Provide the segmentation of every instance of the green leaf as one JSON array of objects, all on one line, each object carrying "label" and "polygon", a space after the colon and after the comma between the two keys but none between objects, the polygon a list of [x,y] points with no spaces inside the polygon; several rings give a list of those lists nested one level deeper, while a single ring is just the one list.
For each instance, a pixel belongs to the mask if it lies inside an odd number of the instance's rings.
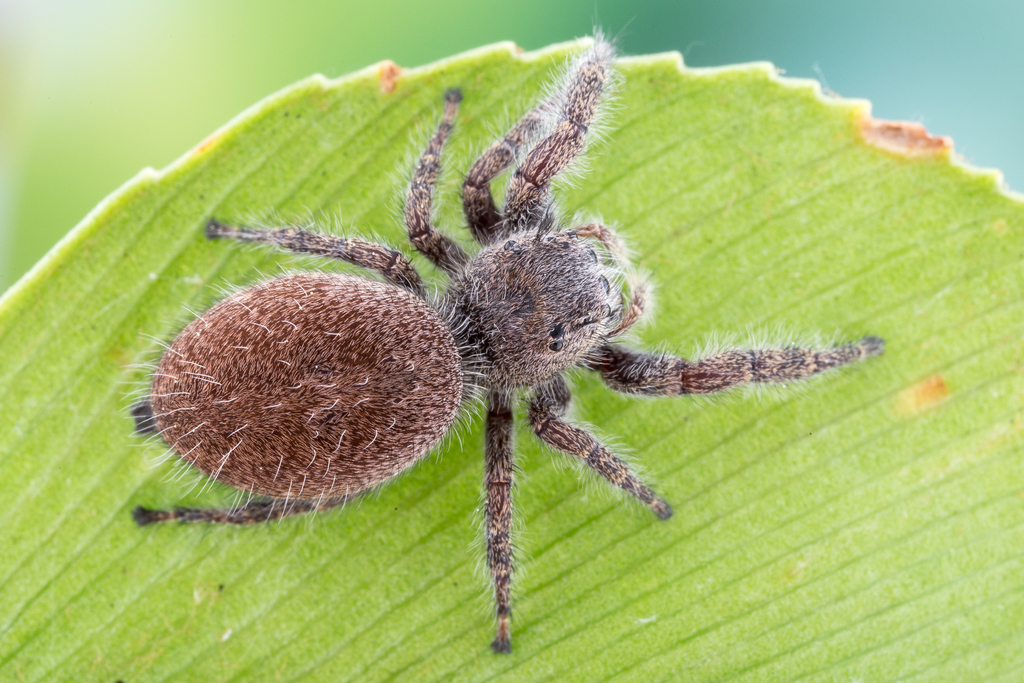
[{"label": "green leaf", "polygon": [[152,360],[190,314],[217,299],[217,283],[246,284],[292,260],[202,238],[205,219],[340,217],[346,231],[405,242],[394,215],[403,173],[438,115],[442,90],[459,84],[466,96],[451,147],[442,226],[468,245],[455,193],[460,174],[499,128],[527,106],[574,44],[524,56],[502,44],[402,74],[393,92],[383,92],[388,69],[373,68],[336,81],[311,77],[256,105],[162,173],[145,171],[106,200],[0,301],[0,675],[4,681],[579,680],[915,680],[1018,679],[1024,657],[1024,492],[1022,488],[1024,203],[999,191],[997,174],[966,169],[936,140],[875,126],[896,150],[914,142],[913,154],[882,150],[865,142],[866,103],[823,99],[815,83],[779,79],[768,64],[688,71],[674,54],[625,60],[618,113],[586,179],[559,194],[566,210],[598,213],[618,227],[660,289],[656,321],[641,341],[692,354],[709,335],[783,329],[847,340],[874,333],[887,339],[886,355],[764,399],[739,393],[719,401],[639,400],[613,394],[590,375],[576,379],[576,414],[633,453],[677,513],[665,523],[576,478],[520,427],[519,565],[511,657],[490,653],[493,625],[478,541],[482,458],[481,417],[445,448],[378,494],[338,512],[251,528],[133,525],[131,507],[224,503],[232,493],[222,486],[195,496],[133,431],[127,408],[146,374],[130,364]]}]

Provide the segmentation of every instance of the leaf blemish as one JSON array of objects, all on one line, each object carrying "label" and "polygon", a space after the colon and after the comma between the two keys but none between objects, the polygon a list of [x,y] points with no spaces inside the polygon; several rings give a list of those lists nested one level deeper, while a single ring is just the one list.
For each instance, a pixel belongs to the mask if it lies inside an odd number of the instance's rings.
[{"label": "leaf blemish", "polygon": [[402,69],[392,61],[388,60],[384,60],[379,65],[378,70],[378,74],[380,81],[381,91],[387,94],[393,93],[396,87],[398,80],[402,73]]},{"label": "leaf blemish", "polygon": [[921,123],[900,121],[890,121],[875,119],[867,114],[860,119],[861,135],[868,144],[884,150],[912,157],[929,156],[940,156],[953,150],[953,140],[946,136],[932,136]]},{"label": "leaf blemish", "polygon": [[942,376],[937,374],[905,390],[899,394],[898,411],[905,416],[914,415],[943,401],[950,393],[949,389]]},{"label": "leaf blemish", "polygon": [[201,154],[212,147],[220,140],[223,134],[220,130],[207,137],[198,145],[194,148],[192,154],[197,155]]}]

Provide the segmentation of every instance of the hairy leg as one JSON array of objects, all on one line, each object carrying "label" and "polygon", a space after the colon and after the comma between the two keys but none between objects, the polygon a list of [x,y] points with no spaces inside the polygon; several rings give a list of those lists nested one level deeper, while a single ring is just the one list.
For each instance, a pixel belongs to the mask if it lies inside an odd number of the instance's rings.
[{"label": "hairy leg", "polygon": [[435,134],[420,158],[414,173],[407,193],[404,216],[410,239],[414,246],[437,266],[451,274],[459,271],[469,259],[466,253],[452,240],[438,231],[431,223],[433,195],[441,169],[441,151],[452,130],[455,116],[462,97],[461,91],[453,89],[446,92],[443,118]]},{"label": "hairy leg", "polygon": [[560,104],[557,121],[552,131],[534,146],[514,173],[509,184],[503,209],[507,225],[514,231],[541,224],[550,210],[551,198],[551,181],[582,153],[585,147],[587,132],[594,119],[606,84],[610,76],[614,52],[610,44],[599,39],[592,48],[574,63],[569,72],[564,92],[557,98]]},{"label": "hairy leg", "polygon": [[362,267],[380,272],[385,278],[421,297],[425,296],[425,289],[422,280],[410,261],[400,252],[375,243],[360,239],[349,239],[293,228],[259,230],[250,228],[228,226],[212,218],[205,229],[208,239],[230,238],[245,242],[268,243],[287,251],[327,257],[345,261]]},{"label": "hairy leg", "polygon": [[171,510],[154,510],[139,505],[132,511],[133,518],[140,527],[155,523],[172,521],[187,522],[203,522],[240,525],[261,523],[295,515],[318,511],[323,511],[342,505],[355,498],[358,494],[348,496],[318,500],[284,500],[254,501],[238,509],[219,509],[175,508]]},{"label": "hairy leg", "polygon": [[696,361],[660,354],[643,353],[612,345],[601,346],[587,366],[599,372],[607,385],[614,390],[632,394],[661,396],[714,393],[747,383],[778,383],[804,379],[836,367],[881,354],[884,349],[883,339],[868,336],[856,342],[819,351],[795,347],[775,349],[729,351]]},{"label": "hairy leg", "polygon": [[485,518],[488,566],[494,582],[496,605],[497,632],[491,647],[498,653],[511,653],[510,628],[511,611],[510,596],[513,561],[510,535],[513,509],[512,494],[514,471],[514,461],[512,440],[513,416],[510,396],[500,392],[492,392],[489,398],[486,426],[485,484],[486,490]]},{"label": "hairy leg", "polygon": [[529,417],[534,433],[543,441],[557,450],[582,460],[609,482],[630,494],[646,505],[663,521],[672,516],[672,508],[634,475],[623,461],[615,456],[589,433],[562,420],[570,400],[570,393],[563,379],[558,377],[539,388],[530,406]]},{"label": "hairy leg", "polygon": [[470,169],[463,184],[462,193],[464,212],[468,227],[476,240],[485,245],[495,242],[508,234],[501,223],[502,219],[497,209],[491,192],[490,183],[515,162],[521,149],[532,140],[539,130],[544,119],[544,104],[529,112],[510,129],[503,139],[496,142],[483,152]]}]

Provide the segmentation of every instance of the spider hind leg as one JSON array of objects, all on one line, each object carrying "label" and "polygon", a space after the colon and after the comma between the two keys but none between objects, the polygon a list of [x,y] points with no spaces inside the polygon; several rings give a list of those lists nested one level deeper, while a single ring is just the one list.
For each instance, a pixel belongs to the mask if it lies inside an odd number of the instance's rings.
[{"label": "spider hind leg", "polygon": [[196,508],[181,507],[170,510],[156,510],[137,505],[132,512],[132,517],[139,526],[145,526],[156,523],[174,521],[183,523],[198,522],[239,525],[256,524],[280,519],[291,516],[326,510],[343,505],[354,497],[353,495],[327,499],[294,500],[290,501],[278,499],[255,501],[236,509]]}]

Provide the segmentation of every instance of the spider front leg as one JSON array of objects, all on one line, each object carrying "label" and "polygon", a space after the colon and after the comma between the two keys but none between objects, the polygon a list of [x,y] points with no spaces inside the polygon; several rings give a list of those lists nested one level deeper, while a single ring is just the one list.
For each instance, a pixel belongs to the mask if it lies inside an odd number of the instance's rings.
[{"label": "spider front leg", "polygon": [[747,383],[779,383],[800,380],[866,358],[880,355],[884,349],[884,340],[870,336],[855,342],[823,350],[792,347],[775,349],[733,350],[695,361],[662,354],[643,353],[610,344],[600,347],[588,364],[589,368],[598,371],[609,388],[625,393],[654,396],[717,393]]},{"label": "spider front leg", "polygon": [[532,140],[539,130],[544,118],[544,104],[529,112],[512,127],[504,137],[485,150],[469,170],[462,188],[463,206],[468,228],[479,243],[488,245],[506,236],[509,232],[502,224],[502,219],[496,207],[489,184],[515,162],[521,149]]},{"label": "spider front leg", "polygon": [[494,390],[489,397],[486,427],[485,481],[486,493],[485,519],[488,566],[494,583],[496,605],[497,632],[491,648],[498,653],[511,653],[510,628],[511,611],[510,596],[513,562],[510,533],[512,521],[512,493],[514,469],[514,459],[512,439],[513,418],[511,396]]},{"label": "spider front leg", "polygon": [[598,38],[592,48],[574,63],[569,72],[564,90],[557,99],[560,103],[557,120],[552,131],[534,146],[514,173],[508,186],[504,208],[505,220],[512,232],[542,223],[551,208],[551,180],[567,168],[584,150],[588,131],[596,115],[606,83],[610,77],[614,52],[610,44]]},{"label": "spider front leg", "polygon": [[556,377],[538,389],[529,409],[529,419],[534,433],[544,442],[557,450],[580,459],[609,482],[630,494],[648,507],[662,520],[668,519],[673,512],[669,504],[657,495],[634,475],[623,461],[614,455],[602,444],[589,433],[562,420],[572,397],[562,377]]},{"label": "spider front leg", "polygon": [[420,158],[414,173],[407,193],[404,216],[410,240],[414,246],[437,266],[450,274],[456,273],[468,262],[468,256],[460,246],[439,231],[431,224],[433,195],[441,169],[441,152],[452,129],[462,94],[457,88],[446,91],[443,118],[435,134]]},{"label": "spider front leg", "polygon": [[410,261],[400,252],[375,243],[360,239],[350,239],[294,228],[267,229],[261,230],[244,227],[232,227],[211,218],[206,227],[207,239],[230,238],[245,242],[268,243],[286,251],[327,257],[345,261],[378,272],[391,282],[421,297],[425,297],[425,289],[422,280]]}]

